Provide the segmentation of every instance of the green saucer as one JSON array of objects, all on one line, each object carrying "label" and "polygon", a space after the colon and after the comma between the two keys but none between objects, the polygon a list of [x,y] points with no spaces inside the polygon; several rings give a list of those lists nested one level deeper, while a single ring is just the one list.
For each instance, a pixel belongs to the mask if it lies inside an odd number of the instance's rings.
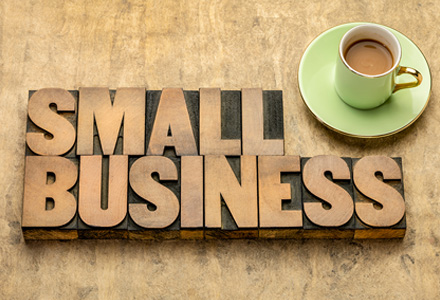
[{"label": "green saucer", "polygon": [[[312,114],[323,124],[333,130],[342,134],[355,137],[367,138],[382,137],[394,134],[410,126],[423,112],[429,101],[431,89],[431,76],[428,64],[422,53],[416,45],[404,35],[392,29],[387,28],[396,35],[402,47],[402,54],[401,65],[417,69],[423,76],[422,84],[418,87],[402,90],[395,93],[382,105],[376,108],[368,110],[362,110],[354,108],[346,104],[340,99],[335,90],[333,80],[335,63],[338,56],[338,45],[341,38],[350,28],[364,23],[351,23],[338,26],[326,31],[313,40],[304,53],[299,65],[298,78],[300,92],[304,102]],[[413,77],[405,74],[396,78],[397,83],[413,81]]]}]

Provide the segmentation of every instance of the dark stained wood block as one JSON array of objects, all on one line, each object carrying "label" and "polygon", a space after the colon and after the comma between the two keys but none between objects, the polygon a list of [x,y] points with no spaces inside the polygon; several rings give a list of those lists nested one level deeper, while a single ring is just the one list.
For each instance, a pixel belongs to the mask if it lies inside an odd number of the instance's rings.
[{"label": "dark stained wood block", "polygon": [[50,239],[63,240],[78,239],[77,225],[78,173],[78,160],[76,159],[53,156],[26,156],[22,225],[22,229],[25,240],[41,240]]},{"label": "dark stained wood block", "polygon": [[264,139],[284,140],[284,128],[283,105],[283,95],[281,90],[274,90],[270,91],[265,89],[263,92],[263,113],[264,123],[263,121],[264,129]]},{"label": "dark stained wood block", "polygon": [[130,158],[129,191],[128,197],[129,207],[129,212],[128,229],[129,239],[176,239],[180,238],[180,188],[181,184],[180,171],[180,158],[176,157],[152,156],[147,156],[138,158]]},{"label": "dark stained wood block", "polygon": [[78,228],[79,239],[128,239],[127,193],[128,195],[128,156],[119,155],[107,156],[96,156],[80,156],[80,168],[78,212],[79,213]]},{"label": "dark stained wood block", "polygon": [[[369,176],[373,181],[368,188],[361,185],[361,190],[354,185],[354,198],[356,210],[359,204],[368,204],[372,208],[370,213],[378,212],[385,207],[381,203],[374,201],[371,197],[375,198],[374,191],[378,191],[381,199],[376,199],[382,202],[388,200],[384,196],[388,194],[397,192],[397,201],[403,201],[400,205],[389,203],[386,204],[395,210],[403,204],[403,211],[404,209],[404,188],[402,167],[402,158],[376,157],[366,157],[372,159],[370,163],[373,167],[373,171],[369,171],[365,167],[357,171],[364,176]],[[395,220],[401,218],[395,225],[385,226],[378,225],[376,226],[367,225],[362,219],[362,215],[357,210],[356,215],[356,223],[354,239],[375,239],[404,238],[406,231],[406,217],[404,212],[402,217],[394,217]],[[395,215],[396,211],[393,213],[387,213],[384,219],[390,223],[389,217]],[[358,158],[353,158],[353,170],[355,170],[356,166],[360,159]],[[391,159],[396,163],[389,163]],[[388,193],[383,190],[388,188]],[[400,194],[401,200],[398,200]],[[353,177],[356,178],[356,173]],[[383,185],[384,184],[388,185],[388,187]],[[390,221],[393,223],[397,221]],[[397,214],[400,215],[401,211]]]},{"label": "dark stained wood block", "polygon": [[[241,140],[242,131],[241,124],[241,91],[227,90],[225,91],[221,91],[221,138],[231,140]],[[241,155],[241,150],[240,152],[238,155]]]},{"label": "dark stained wood block", "polygon": [[300,167],[300,156],[258,156],[259,190],[259,238],[300,238],[302,233],[303,217],[302,218],[301,180]]},{"label": "dark stained wood block", "polygon": [[[57,155],[75,159],[76,145],[75,141],[76,137],[78,91],[68,91],[60,89],[43,89],[38,91],[29,91],[29,110],[27,122],[27,133],[26,156],[39,155]],[[31,116],[36,115],[34,119],[37,124],[33,123]],[[35,101],[35,106],[31,104]],[[58,145],[54,147],[54,143]]]},{"label": "dark stained wood block", "polygon": [[218,156],[205,156],[205,239],[220,238],[258,238],[257,180],[256,157],[252,156],[231,157]]},{"label": "dark stained wood block", "polygon": [[302,192],[304,217],[303,219],[304,225],[303,238],[330,238],[334,239],[347,238],[353,238],[354,234],[355,223],[353,197],[353,186],[351,172],[351,159],[331,156],[316,156],[314,164],[309,166],[310,173],[305,170],[307,162],[312,158],[301,158],[303,182]]}]

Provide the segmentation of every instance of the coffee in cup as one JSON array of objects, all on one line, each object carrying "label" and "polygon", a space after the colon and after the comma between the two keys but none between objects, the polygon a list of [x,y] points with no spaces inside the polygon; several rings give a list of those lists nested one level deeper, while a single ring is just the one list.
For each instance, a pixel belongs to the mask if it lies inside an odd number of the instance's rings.
[{"label": "coffee in cup", "polygon": [[[356,108],[365,109],[374,108],[382,104],[395,92],[401,89],[419,86],[422,80],[422,76],[417,70],[407,67],[400,66],[401,55],[402,51],[398,39],[388,30],[381,26],[372,24],[366,24],[357,26],[349,30],[342,38],[339,45],[339,54],[337,60],[335,72],[335,87],[338,94],[343,101]],[[396,76],[400,75],[406,73],[415,77],[416,81],[400,84],[395,83]]]},{"label": "coffee in cup", "polygon": [[376,75],[384,73],[391,69],[393,65],[393,57],[389,49],[384,45],[379,42],[374,40],[369,39],[367,40],[361,40],[354,43],[346,49],[344,57],[347,62],[352,68],[361,73],[369,75]]}]

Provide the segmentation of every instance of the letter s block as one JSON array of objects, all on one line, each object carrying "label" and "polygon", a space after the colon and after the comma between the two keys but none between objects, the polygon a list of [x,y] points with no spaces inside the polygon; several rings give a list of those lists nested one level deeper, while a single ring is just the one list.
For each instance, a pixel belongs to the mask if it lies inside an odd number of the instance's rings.
[{"label": "letter s block", "polygon": [[351,159],[327,155],[322,155],[309,158],[302,158],[303,174],[303,181],[304,185],[303,190],[304,224],[304,237],[309,238],[352,238],[354,234],[354,207],[352,195],[352,191],[353,187],[351,177]]},{"label": "letter s block", "polygon": [[353,178],[355,186],[354,192],[355,208],[357,217],[354,238],[359,239],[386,238],[403,238],[405,234],[406,228],[405,207],[402,168],[402,159],[382,156],[368,156],[360,159],[353,159]]}]

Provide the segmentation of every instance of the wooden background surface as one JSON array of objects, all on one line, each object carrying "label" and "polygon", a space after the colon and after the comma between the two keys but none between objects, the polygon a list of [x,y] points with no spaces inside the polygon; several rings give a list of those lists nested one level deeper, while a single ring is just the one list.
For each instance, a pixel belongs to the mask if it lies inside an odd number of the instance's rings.
[{"label": "wooden background surface", "polygon": [[[438,299],[440,292],[440,157],[440,108],[437,101],[437,91],[440,61],[438,41],[440,8],[435,1],[295,1],[138,1],[134,0],[116,1],[24,1],[2,0],[0,7],[0,299],[347,299]],[[287,154],[309,157],[321,154],[355,157],[378,154],[403,158],[408,231],[404,240],[365,241],[329,240],[285,240],[166,241],[156,242],[120,241],[24,242],[20,226],[22,209],[25,127],[29,90],[50,87],[77,89],[82,86],[141,87],[152,89],[179,87],[189,90],[202,87],[282,89],[285,103],[285,129]],[[397,29],[415,42],[426,56],[432,72],[433,86],[431,101],[421,118],[402,133],[376,140],[362,140],[344,137],[325,128],[310,115],[300,99],[297,84],[297,69],[302,53],[314,37],[333,26],[354,21],[376,22]]]}]

